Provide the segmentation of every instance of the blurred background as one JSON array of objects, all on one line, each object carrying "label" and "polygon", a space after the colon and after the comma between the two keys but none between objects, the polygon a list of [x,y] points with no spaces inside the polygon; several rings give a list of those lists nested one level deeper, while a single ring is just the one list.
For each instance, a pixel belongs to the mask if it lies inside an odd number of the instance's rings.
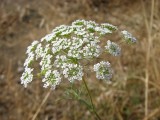
[{"label": "blurred background", "polygon": [[[128,45],[124,45],[122,54],[120,57],[116,58],[110,56],[103,59],[107,60],[109,59],[113,67],[115,72],[112,84],[108,85],[94,79],[94,77],[88,77],[87,82],[92,95],[94,104],[95,104],[99,114],[103,120],[160,120],[160,61],[159,57],[160,53],[160,0],[0,0],[0,120],[96,120],[96,117],[90,113],[84,105],[74,100],[67,100],[63,99],[65,89],[67,88],[69,83],[63,83],[53,91],[42,88],[42,84],[40,79],[35,80],[25,89],[20,83],[20,77],[23,71],[23,63],[26,57],[25,52],[28,45],[30,45],[33,40],[38,40],[48,33],[50,33],[53,28],[62,24],[71,24],[71,22],[77,19],[93,20],[98,23],[107,22],[117,26],[121,29],[130,31],[138,40],[137,44],[132,46]],[[113,39],[118,40],[116,36],[113,36]],[[80,83],[76,83],[77,87]]]}]

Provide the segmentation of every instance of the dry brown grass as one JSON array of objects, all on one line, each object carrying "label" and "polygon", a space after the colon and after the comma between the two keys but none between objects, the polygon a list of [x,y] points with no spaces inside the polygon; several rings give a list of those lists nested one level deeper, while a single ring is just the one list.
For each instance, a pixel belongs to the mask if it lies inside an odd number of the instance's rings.
[{"label": "dry brown grass", "polygon": [[[73,100],[65,100],[61,97],[64,95],[64,90],[69,86],[68,82],[62,84],[54,91],[50,93],[48,89],[43,89],[40,80],[36,80],[25,89],[20,85],[20,81],[19,79],[22,72],[22,64],[25,58],[24,54],[27,46],[35,39],[39,39],[52,30],[52,28],[61,24],[68,24],[77,19],[95,20],[97,22],[108,22],[118,26],[121,29],[126,29],[132,33],[138,38],[138,43],[132,46],[124,45],[123,50],[123,54],[118,58],[113,58],[109,56],[104,56],[104,60],[110,60],[115,70],[114,81],[112,85],[107,85],[102,82],[95,80],[94,75],[89,76],[87,81],[93,97],[93,101],[99,113],[103,120],[160,120],[160,73],[159,75],[160,67],[160,62],[159,57],[160,51],[159,46],[160,48],[160,4],[159,0],[144,1],[132,0],[115,0],[111,1],[107,0],[87,0],[89,1],[81,0],[58,0],[36,0],[32,1],[18,0],[14,1],[8,0],[3,0],[0,5],[0,120],[70,120],[95,120],[95,117],[88,111],[84,105]],[[118,41],[118,37],[114,36],[110,38]],[[80,87],[80,83],[76,83],[76,87]],[[83,94],[84,98],[87,94]],[[104,41],[108,39],[107,37]]]}]

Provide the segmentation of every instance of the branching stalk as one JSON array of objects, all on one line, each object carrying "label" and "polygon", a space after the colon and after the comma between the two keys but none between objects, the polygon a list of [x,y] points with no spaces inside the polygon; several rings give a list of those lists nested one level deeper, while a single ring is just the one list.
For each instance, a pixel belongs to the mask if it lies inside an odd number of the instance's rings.
[{"label": "branching stalk", "polygon": [[89,96],[92,108],[92,109],[94,113],[98,119],[98,120],[102,120],[101,119],[96,110],[95,111],[95,107],[93,103],[93,102],[90,91],[84,78],[84,76],[82,79],[84,83],[86,89]]}]

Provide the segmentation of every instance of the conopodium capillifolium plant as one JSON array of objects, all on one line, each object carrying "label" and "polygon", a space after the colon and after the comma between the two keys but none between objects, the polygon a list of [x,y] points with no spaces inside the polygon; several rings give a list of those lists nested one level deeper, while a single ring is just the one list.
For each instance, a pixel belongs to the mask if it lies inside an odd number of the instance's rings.
[{"label": "conopodium capillifolium plant", "polygon": [[[99,24],[93,21],[77,20],[70,25],[62,25],[56,28],[49,34],[39,40],[33,41],[31,45],[27,49],[26,53],[27,57],[24,63],[25,68],[23,73],[21,77],[21,83],[26,87],[33,79],[33,69],[34,71],[33,62],[38,61],[41,68],[39,75],[42,77],[43,87],[47,88],[48,87],[55,89],[57,85],[59,85],[63,79],[68,80],[73,83],[76,80],[82,80],[84,75],[85,75],[84,71],[85,67],[83,65],[81,61],[93,59],[97,58],[104,52],[108,53],[114,56],[119,56],[121,53],[121,46],[116,43],[110,40],[106,40],[106,45],[101,47],[102,38],[109,34],[111,34],[116,31],[119,31],[117,27],[109,23],[105,23]],[[113,70],[109,61],[101,61],[95,64],[92,68],[95,72],[96,78],[101,80],[108,81],[112,78]],[[124,42],[131,44],[136,42],[136,38],[130,33],[124,30],[120,32]]]}]

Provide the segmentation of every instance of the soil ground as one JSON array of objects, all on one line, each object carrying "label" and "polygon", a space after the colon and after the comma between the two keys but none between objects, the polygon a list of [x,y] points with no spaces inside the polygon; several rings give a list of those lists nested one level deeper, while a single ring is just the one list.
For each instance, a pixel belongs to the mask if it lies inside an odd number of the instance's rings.
[{"label": "soil ground", "polygon": [[131,0],[13,0],[0,0],[0,120],[31,120],[35,114],[47,93],[49,96],[37,115],[36,120],[97,120],[82,104],[73,100],[58,100],[64,95],[64,91],[68,84],[67,82],[57,88],[56,90],[51,92],[47,89],[42,88],[41,80],[36,80],[25,89],[20,83],[20,77],[23,71],[23,63],[26,57],[25,52],[28,45],[30,45],[33,40],[38,40],[48,33],[50,33],[53,28],[62,24],[68,24],[77,19],[93,20],[99,23],[103,22],[107,22],[117,26],[121,29],[125,29],[131,32],[138,39],[138,43],[133,46],[124,46],[123,55],[117,60],[114,58],[108,58],[113,60],[115,71],[117,71],[114,79],[117,80],[114,85],[106,87],[107,86],[94,80],[89,80],[89,86],[92,92],[93,98],[99,113],[102,117],[102,120],[143,120],[145,117],[144,112],[144,104],[145,100],[144,96],[145,92],[145,82],[146,74],[145,70],[148,69],[149,81],[148,114],[148,120],[160,120],[160,83],[159,79],[160,63],[158,56],[160,53],[160,43],[159,39],[160,25],[160,4],[158,0],[155,0],[152,30],[152,42],[150,59],[148,68],[146,68],[146,57],[149,37],[147,28],[145,22],[150,20],[151,1]]}]

